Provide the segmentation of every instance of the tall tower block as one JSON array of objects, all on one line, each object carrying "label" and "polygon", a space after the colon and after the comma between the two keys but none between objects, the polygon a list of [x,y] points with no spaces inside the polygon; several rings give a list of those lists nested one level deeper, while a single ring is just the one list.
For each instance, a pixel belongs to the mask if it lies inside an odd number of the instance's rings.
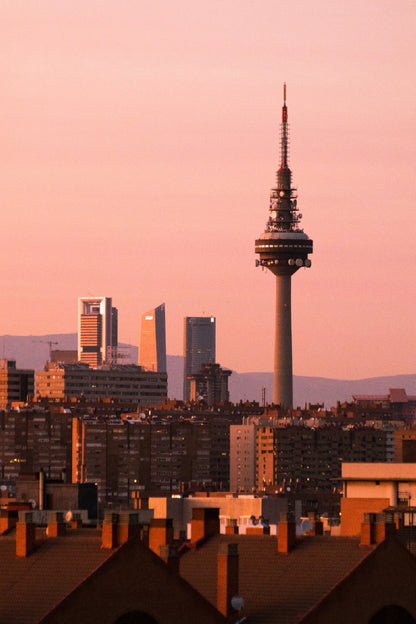
[{"label": "tall tower block", "polygon": [[273,402],[287,408],[293,407],[291,302],[291,277],[300,267],[311,267],[311,262],[307,255],[313,252],[313,242],[299,226],[302,215],[298,212],[296,189],[292,188],[292,174],[288,164],[289,132],[286,99],[286,84],[284,85],[280,147],[280,166],[276,175],[277,180],[276,187],[271,190],[270,197],[269,216],[264,233],[255,242],[255,251],[259,256],[256,265],[270,270],[276,277],[276,305]]},{"label": "tall tower block", "polygon": [[117,357],[118,331],[118,313],[116,308],[112,307],[112,297],[90,297],[78,297],[78,361],[87,363],[91,366],[99,366],[103,364],[110,364],[115,362]]},{"label": "tall tower block", "polygon": [[204,364],[211,364],[215,363],[216,355],[216,321],[215,317],[185,317],[184,322],[184,360],[183,399],[187,402],[190,398],[190,382],[188,375],[199,372]]},{"label": "tall tower block", "polygon": [[148,370],[156,372],[167,372],[166,345],[165,310],[165,303],[162,304],[142,315],[141,320],[140,346],[139,351],[138,364]]}]

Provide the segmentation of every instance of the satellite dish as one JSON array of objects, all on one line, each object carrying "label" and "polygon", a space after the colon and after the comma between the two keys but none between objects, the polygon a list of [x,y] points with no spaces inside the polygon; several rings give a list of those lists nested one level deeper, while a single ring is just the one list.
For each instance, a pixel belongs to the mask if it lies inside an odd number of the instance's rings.
[{"label": "satellite dish", "polygon": [[7,491],[7,486],[5,485],[1,485],[0,488],[1,491],[3,492]]},{"label": "satellite dish", "polygon": [[28,501],[30,504],[33,510],[34,509],[36,508],[36,503],[35,499],[31,498],[33,499],[29,499],[29,501]]},{"label": "satellite dish", "polygon": [[303,533],[306,533],[312,530],[313,526],[312,522],[308,519],[306,519],[302,521],[301,525]]},{"label": "satellite dish", "polygon": [[47,526],[46,528],[46,531],[45,532],[47,537],[49,534],[49,530]]},{"label": "satellite dish", "polygon": [[244,606],[244,599],[240,596],[233,596],[231,600],[231,604],[234,609],[238,611],[240,611]]},{"label": "satellite dish", "polygon": [[72,520],[73,515],[71,511],[70,510],[68,511],[67,512],[65,516],[66,521],[69,522]]}]

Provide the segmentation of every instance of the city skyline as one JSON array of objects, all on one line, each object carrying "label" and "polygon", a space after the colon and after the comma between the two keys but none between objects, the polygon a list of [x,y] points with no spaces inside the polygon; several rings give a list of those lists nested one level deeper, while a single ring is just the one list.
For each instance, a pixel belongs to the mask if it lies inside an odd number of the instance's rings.
[{"label": "city skyline", "polygon": [[183,316],[211,314],[218,319],[217,362],[240,372],[270,370],[273,357],[274,296],[271,275],[256,272],[251,240],[262,222],[277,155],[282,82],[288,85],[293,126],[291,162],[304,216],[303,226],[316,244],[312,271],[297,277],[293,297],[293,374],[350,379],[414,372],[413,270],[414,192],[415,86],[411,79],[416,48],[413,32],[416,8],[413,2],[300,2],[291,7],[266,0],[259,8],[245,0],[205,5],[185,1],[182,13],[158,0],[149,5],[127,1],[121,9],[106,0],[84,4],[40,4],[30,0],[24,6],[8,1],[3,8],[4,32],[0,65],[4,86],[0,182],[4,232],[1,334],[22,335],[73,332],[77,330],[76,298],[83,293],[110,292],[120,312],[119,341],[139,344],[138,322],[142,311],[161,299],[167,304],[167,353],[181,354]]}]

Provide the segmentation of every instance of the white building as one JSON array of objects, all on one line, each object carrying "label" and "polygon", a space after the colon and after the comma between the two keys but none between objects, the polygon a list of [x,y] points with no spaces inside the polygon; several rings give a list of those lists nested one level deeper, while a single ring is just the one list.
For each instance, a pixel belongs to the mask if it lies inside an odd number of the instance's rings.
[{"label": "white building", "polygon": [[118,320],[117,309],[112,307],[112,297],[80,297],[78,300],[78,360],[93,366],[98,366],[104,364],[116,363],[117,354],[118,330]]},{"label": "white building", "polygon": [[359,535],[361,524],[364,520],[364,514],[373,513],[380,513],[387,509],[400,514],[403,518],[406,525],[409,521],[409,513],[413,516],[416,505],[416,463],[342,463],[343,498],[341,500],[341,534],[346,535]]}]

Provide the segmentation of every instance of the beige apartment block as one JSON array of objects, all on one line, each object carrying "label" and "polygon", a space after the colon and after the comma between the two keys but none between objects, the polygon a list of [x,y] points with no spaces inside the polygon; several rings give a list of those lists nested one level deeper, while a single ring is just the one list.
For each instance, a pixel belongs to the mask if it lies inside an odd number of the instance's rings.
[{"label": "beige apartment block", "polygon": [[29,369],[17,369],[15,360],[0,359],[0,408],[4,408],[9,406],[14,402],[26,402],[28,398],[34,394],[34,371]]},{"label": "beige apartment block", "polygon": [[72,364],[56,363],[49,362],[45,371],[36,371],[36,392],[38,396],[59,400],[72,397],[84,397],[88,400],[95,400],[99,398],[110,398],[130,402],[136,402],[141,405],[160,405],[167,397],[167,374],[145,371],[140,366],[132,365],[116,365],[91,368],[85,363]]},{"label": "beige apartment block", "polygon": [[358,535],[361,529],[361,525],[364,520],[364,514],[373,513],[380,513],[385,510],[399,511],[405,515],[413,512],[416,499],[416,463],[355,463],[342,463],[343,498],[341,500],[341,535]]}]

